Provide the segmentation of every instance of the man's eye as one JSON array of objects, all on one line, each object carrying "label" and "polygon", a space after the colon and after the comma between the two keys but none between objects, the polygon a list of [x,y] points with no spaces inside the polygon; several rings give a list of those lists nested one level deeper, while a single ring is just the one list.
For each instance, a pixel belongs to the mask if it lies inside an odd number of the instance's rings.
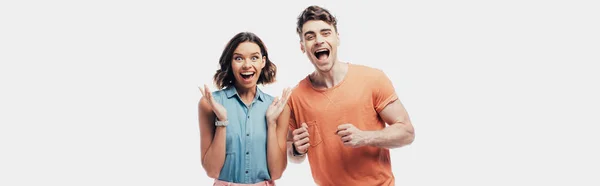
[{"label": "man's eye", "polygon": [[311,36],[307,36],[308,41],[309,40],[311,40],[315,37]]},{"label": "man's eye", "polygon": [[331,35],[330,34],[330,32],[326,32],[322,35],[327,36]]}]

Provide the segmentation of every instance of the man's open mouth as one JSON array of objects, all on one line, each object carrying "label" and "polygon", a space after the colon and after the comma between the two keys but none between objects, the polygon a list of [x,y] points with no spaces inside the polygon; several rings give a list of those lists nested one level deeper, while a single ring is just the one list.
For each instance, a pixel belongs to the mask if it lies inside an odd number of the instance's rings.
[{"label": "man's open mouth", "polygon": [[317,58],[319,60],[323,60],[328,59],[330,53],[329,49],[319,49],[314,52],[314,54]]}]

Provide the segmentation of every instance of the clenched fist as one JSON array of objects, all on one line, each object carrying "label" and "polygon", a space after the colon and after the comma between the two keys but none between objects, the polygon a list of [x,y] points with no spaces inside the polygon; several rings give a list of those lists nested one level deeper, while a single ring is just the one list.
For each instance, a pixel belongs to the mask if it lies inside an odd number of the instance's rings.
[{"label": "clenched fist", "polygon": [[310,145],[309,140],[309,138],[308,127],[306,123],[302,123],[301,127],[297,129],[293,130],[292,135],[293,133],[293,144],[296,151],[302,155],[303,155],[307,152]]},{"label": "clenched fist", "polygon": [[338,129],[336,133],[341,139],[342,143],[346,146],[355,147],[359,147],[365,145],[367,137],[364,131],[361,130],[356,127],[352,124],[343,124],[338,126]]}]

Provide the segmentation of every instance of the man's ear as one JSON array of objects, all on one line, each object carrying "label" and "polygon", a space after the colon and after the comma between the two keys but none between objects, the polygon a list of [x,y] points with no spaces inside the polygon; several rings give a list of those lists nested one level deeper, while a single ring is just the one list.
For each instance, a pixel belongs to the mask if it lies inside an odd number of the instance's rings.
[{"label": "man's ear", "polygon": [[339,35],[341,35],[337,32],[336,31],[336,36],[338,40],[337,45],[340,46],[341,41]]},{"label": "man's ear", "polygon": [[305,53],[305,49],[304,46],[300,40],[300,46],[302,53]]}]

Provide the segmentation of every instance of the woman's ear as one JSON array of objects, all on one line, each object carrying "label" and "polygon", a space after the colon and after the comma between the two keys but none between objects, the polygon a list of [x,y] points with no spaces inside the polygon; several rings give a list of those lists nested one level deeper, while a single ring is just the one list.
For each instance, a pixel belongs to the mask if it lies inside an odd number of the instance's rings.
[{"label": "woman's ear", "polygon": [[267,61],[267,57],[265,56],[263,56],[263,61],[262,59],[263,63],[261,65],[261,69],[265,69],[264,68],[266,65]]}]

